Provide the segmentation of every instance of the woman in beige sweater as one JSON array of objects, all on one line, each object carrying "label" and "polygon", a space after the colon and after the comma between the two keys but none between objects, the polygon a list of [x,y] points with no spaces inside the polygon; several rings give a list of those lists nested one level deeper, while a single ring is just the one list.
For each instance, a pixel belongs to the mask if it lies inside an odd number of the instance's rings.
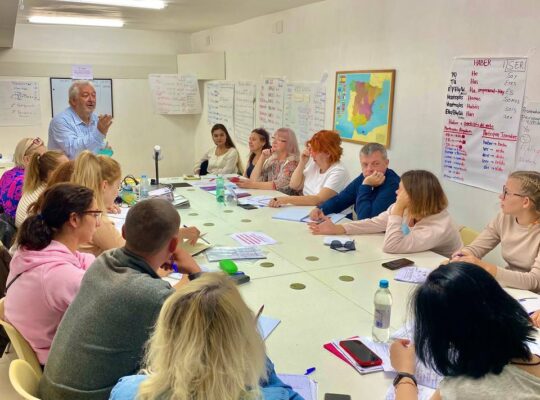
[{"label": "woman in beige sweater", "polygon": [[[482,267],[498,280],[502,285],[536,292],[540,292],[540,173],[536,171],[517,171],[509,175],[500,197],[501,203],[501,212],[497,215],[471,244],[461,249],[453,255],[453,260],[465,261]],[[482,260],[483,256],[496,247],[500,242],[503,258],[507,264],[504,268]]]},{"label": "woman in beige sweater", "polygon": [[385,233],[383,251],[390,253],[412,253],[430,250],[447,257],[462,246],[460,235],[447,210],[448,201],[438,179],[431,172],[423,170],[411,170],[402,175],[395,203],[386,211],[373,218],[360,220],[338,225],[334,224],[327,216],[322,223],[310,223],[309,227],[313,234],[338,235],[346,234]]}]

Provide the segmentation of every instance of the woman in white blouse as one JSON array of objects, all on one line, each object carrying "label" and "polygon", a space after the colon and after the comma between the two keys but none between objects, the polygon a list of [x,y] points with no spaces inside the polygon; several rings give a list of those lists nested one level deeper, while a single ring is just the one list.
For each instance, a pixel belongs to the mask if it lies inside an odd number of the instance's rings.
[{"label": "woman in white blouse", "polygon": [[316,206],[333,197],[343,190],[349,182],[349,175],[345,167],[340,160],[343,150],[341,146],[341,139],[338,133],[334,131],[322,130],[313,135],[313,136],[306,144],[306,148],[301,155],[299,163],[292,176],[290,182],[290,188],[297,190],[302,190],[302,196],[286,196],[274,198],[269,204],[272,207],[279,207],[285,204],[289,204],[303,206]]},{"label": "woman in white blouse", "polygon": [[201,174],[201,164],[206,161],[208,162],[207,173],[210,174],[227,174],[242,173],[242,169],[240,163],[239,154],[226,128],[223,124],[215,124],[211,130],[212,138],[214,142],[215,146],[205,153],[201,159],[197,163],[194,168],[194,174]]}]

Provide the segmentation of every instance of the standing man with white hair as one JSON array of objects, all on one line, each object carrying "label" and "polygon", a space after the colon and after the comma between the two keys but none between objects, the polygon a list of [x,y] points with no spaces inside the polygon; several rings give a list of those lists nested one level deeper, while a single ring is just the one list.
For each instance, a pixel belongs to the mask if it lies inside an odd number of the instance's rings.
[{"label": "standing man with white hair", "polygon": [[112,122],[112,115],[103,115],[97,116],[94,112],[96,105],[96,92],[93,85],[90,81],[80,80],[75,82],[70,86],[69,93],[69,102],[70,106],[64,111],[53,118],[49,126],[48,148],[52,150],[56,149],[61,150],[67,155],[69,159],[74,159],[82,150],[89,150],[96,153],[106,147],[105,139]]}]

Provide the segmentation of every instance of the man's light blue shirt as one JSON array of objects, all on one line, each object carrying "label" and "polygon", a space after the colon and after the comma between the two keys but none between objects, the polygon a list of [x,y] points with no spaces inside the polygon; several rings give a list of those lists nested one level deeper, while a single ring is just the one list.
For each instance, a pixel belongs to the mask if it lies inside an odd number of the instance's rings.
[{"label": "man's light blue shirt", "polygon": [[48,149],[53,150],[61,150],[66,154],[69,159],[74,159],[78,154],[84,150],[89,150],[95,153],[105,147],[105,136],[97,129],[98,116],[93,112],[89,124],[84,123],[71,106],[67,109],[53,118],[50,122],[48,136]]}]

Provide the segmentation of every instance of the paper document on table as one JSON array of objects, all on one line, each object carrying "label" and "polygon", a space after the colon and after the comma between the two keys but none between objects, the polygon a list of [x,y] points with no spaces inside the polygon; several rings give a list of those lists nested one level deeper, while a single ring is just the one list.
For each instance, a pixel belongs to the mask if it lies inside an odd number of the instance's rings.
[{"label": "paper document on table", "polygon": [[[417,387],[418,391],[418,400],[430,400],[433,395],[436,391],[436,389],[431,388],[419,384]],[[387,392],[385,400],[395,400],[396,396],[395,393],[395,389],[393,385],[390,385]]]},{"label": "paper document on table", "polygon": [[279,324],[281,320],[273,318],[260,315],[257,322],[258,326],[258,329],[263,339],[265,340]]},{"label": "paper document on table", "polygon": [[427,268],[415,266],[410,266],[412,267],[407,267],[401,268],[397,271],[394,277],[395,280],[398,281],[414,283],[424,283],[431,270]]},{"label": "paper document on table", "polygon": [[318,394],[318,387],[317,382],[314,381],[307,376],[303,375],[285,374],[277,374],[280,379],[286,384],[292,387],[293,390],[295,391],[306,400],[317,400]]},{"label": "paper document on table", "polygon": [[129,207],[120,207],[120,212],[118,213],[107,213],[107,216],[110,218],[125,220],[129,211]]},{"label": "paper document on table", "polygon": [[[283,207],[280,212],[275,213],[272,217],[274,219],[278,219],[291,221],[308,223],[309,222],[317,222],[310,219],[309,215],[313,207]],[[345,217],[345,214],[330,214],[326,217],[329,217],[333,223],[336,223]]]},{"label": "paper document on table", "polygon": [[209,262],[219,261],[225,259],[237,260],[248,259],[262,259],[266,258],[266,256],[261,249],[255,246],[248,247],[215,247],[207,250],[206,255]]},{"label": "paper document on table", "polygon": [[213,246],[200,240],[199,240],[194,244],[196,245],[192,245],[187,241],[182,241],[179,245],[179,247],[183,249],[192,256],[194,256],[201,253],[206,250]]},{"label": "paper document on table", "polygon": [[268,206],[268,205],[270,201],[273,197],[265,195],[259,195],[257,196],[253,196],[246,198],[242,198],[238,199],[238,203],[241,204],[247,204],[255,206],[262,207]]},{"label": "paper document on table", "polygon": [[239,233],[235,233],[230,235],[230,237],[237,241],[237,242],[243,246],[273,245],[277,243],[277,241],[265,234],[261,232],[243,232]]},{"label": "paper document on table", "polygon": [[[344,361],[354,368],[355,370],[361,374],[366,374],[380,371],[384,371],[382,366],[365,367],[360,366],[340,345],[340,340],[334,340],[326,344],[322,347],[329,351],[337,357]],[[360,340],[359,336],[354,336],[345,340]]]},{"label": "paper document on table", "polygon": [[540,297],[534,297],[530,297],[522,298],[518,299],[518,301],[521,305],[529,314],[533,313],[538,310],[540,310]]}]

